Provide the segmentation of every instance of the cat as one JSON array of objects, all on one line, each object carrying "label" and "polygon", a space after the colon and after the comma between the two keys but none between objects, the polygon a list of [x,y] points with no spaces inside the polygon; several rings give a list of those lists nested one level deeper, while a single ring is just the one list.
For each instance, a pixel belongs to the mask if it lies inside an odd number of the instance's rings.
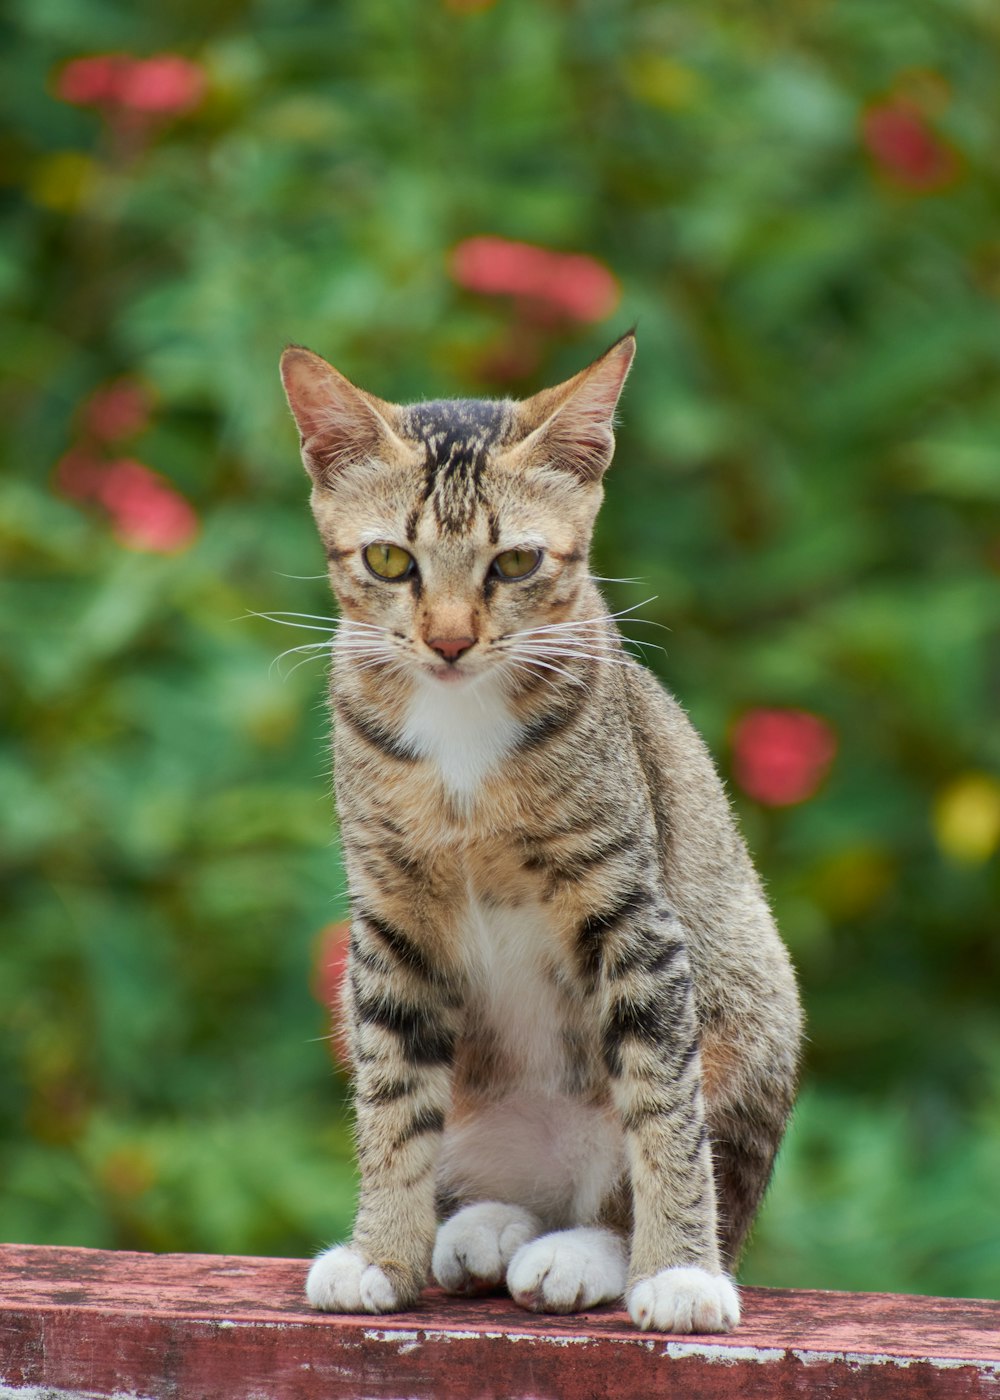
[{"label": "cat", "polygon": [[353,922],[343,1005],[355,1078],[360,1194],[352,1241],[319,1254],[307,1275],[307,1299],[323,1311],[382,1313],[408,1308],[432,1276],[454,1295],[503,1288],[525,1308],[562,1314],[622,1299],[637,1327],[675,1333],[727,1331],[739,1322],[739,1297],[730,1275],[766,1186],[794,1097],[801,1026],[795,977],[710,756],[679,705],[626,650],[588,568],[591,535],[614,445],[613,415],[635,351],[630,332],[581,373],[524,401],[450,400],[395,406],[359,388],[307,348],[289,346],[281,366],[341,617],[331,649],[335,784]]}]

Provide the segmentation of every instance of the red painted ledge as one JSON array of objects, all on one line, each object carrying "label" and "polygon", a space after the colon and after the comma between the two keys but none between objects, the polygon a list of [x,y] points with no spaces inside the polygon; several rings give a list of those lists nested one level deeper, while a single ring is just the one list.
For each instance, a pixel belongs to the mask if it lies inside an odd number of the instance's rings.
[{"label": "red painted ledge", "polygon": [[1000,1400],[1000,1303],[924,1297],[745,1289],[743,1324],[733,1336],[673,1338],[636,1332],[623,1313],[605,1308],[565,1319],[528,1314],[505,1299],[452,1300],[431,1289],[409,1313],[376,1318],[316,1315],[301,1296],[306,1265],[299,1261],[218,1256],[151,1255],[34,1246],[0,1245],[0,1400],[79,1400],[110,1396],[140,1400],[430,1400],[446,1397],[498,1397],[502,1400],[585,1400],[669,1397],[673,1400],[818,1396],[824,1400],[979,1397]]}]

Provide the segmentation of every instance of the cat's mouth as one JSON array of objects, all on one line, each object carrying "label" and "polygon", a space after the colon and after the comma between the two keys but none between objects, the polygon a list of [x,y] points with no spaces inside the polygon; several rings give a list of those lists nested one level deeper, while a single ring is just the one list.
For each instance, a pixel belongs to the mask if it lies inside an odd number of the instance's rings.
[{"label": "cat's mouth", "polygon": [[470,671],[460,669],[456,664],[446,663],[442,664],[427,664],[424,670],[437,680],[448,684],[452,684],[470,679]]}]

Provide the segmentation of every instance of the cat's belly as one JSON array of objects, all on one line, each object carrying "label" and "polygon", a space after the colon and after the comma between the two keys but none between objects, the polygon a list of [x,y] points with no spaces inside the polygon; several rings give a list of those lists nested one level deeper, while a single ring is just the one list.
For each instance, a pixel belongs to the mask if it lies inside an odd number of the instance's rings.
[{"label": "cat's belly", "polygon": [[536,1213],[549,1229],[596,1222],[603,1203],[626,1169],[622,1134],[613,1112],[569,1096],[550,1096],[520,1092],[498,1101],[479,1103],[449,1120],[445,1132],[438,1178],[443,1189],[464,1201],[495,1200],[522,1205]]},{"label": "cat's belly", "polygon": [[549,925],[544,907],[534,901],[500,906],[472,898],[464,922],[464,942],[471,989],[467,1030],[457,1049],[452,1110],[446,1123],[440,1174],[442,1186],[465,1199],[494,1199],[525,1205],[551,1226],[595,1221],[603,1201],[623,1171],[625,1159],[621,1128],[609,1102],[597,1048],[598,1032],[586,1009],[557,975],[556,933]]}]

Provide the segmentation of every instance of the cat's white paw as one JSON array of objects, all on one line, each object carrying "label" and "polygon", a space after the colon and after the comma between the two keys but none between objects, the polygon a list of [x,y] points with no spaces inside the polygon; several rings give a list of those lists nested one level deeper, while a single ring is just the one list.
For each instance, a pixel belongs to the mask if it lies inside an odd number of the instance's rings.
[{"label": "cat's white paw", "polygon": [[435,1279],[448,1293],[465,1294],[487,1290],[501,1284],[510,1261],[521,1246],[538,1235],[542,1225],[530,1212],[519,1206],[495,1202],[481,1202],[461,1209],[438,1229],[431,1268]]},{"label": "cat's white paw", "polygon": [[522,1306],[538,1312],[569,1313],[620,1298],[625,1288],[627,1272],[627,1254],[624,1241],[611,1231],[597,1228],[578,1228],[545,1235],[525,1245],[514,1255],[507,1272],[507,1284],[512,1297]]},{"label": "cat's white paw", "polygon": [[311,1306],[323,1311],[343,1313],[380,1313],[396,1311],[401,1307],[396,1289],[382,1269],[368,1261],[363,1254],[350,1246],[342,1245],[324,1251],[313,1262],[306,1279],[306,1296]]},{"label": "cat's white paw", "polygon": [[662,1270],[650,1278],[638,1282],[629,1292],[627,1304],[631,1318],[640,1329],[679,1334],[728,1332],[738,1324],[740,1316],[739,1298],[735,1287],[727,1275],[713,1275],[698,1267],[675,1267]]}]

